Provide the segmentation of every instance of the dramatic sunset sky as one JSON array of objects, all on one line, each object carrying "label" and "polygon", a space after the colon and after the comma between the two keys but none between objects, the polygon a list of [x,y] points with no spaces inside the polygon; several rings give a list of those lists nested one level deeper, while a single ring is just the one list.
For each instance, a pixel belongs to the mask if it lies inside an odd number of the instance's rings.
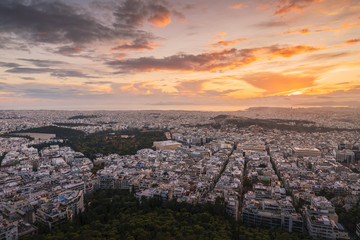
[{"label": "dramatic sunset sky", "polygon": [[0,0],[0,109],[60,109],[97,110],[177,109],[190,110],[236,110],[251,106],[284,106],[288,107],[311,106],[360,106],[360,0],[152,0]]}]

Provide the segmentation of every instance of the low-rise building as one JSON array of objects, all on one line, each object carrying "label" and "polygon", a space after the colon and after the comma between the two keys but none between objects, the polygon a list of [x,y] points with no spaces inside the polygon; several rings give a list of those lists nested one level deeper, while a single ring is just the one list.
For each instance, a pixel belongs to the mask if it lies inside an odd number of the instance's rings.
[{"label": "low-rise building", "polygon": [[330,239],[350,239],[347,232],[345,231],[343,227],[338,221],[338,217],[336,213],[335,214],[335,209],[331,202],[324,197],[313,197],[311,201],[311,206],[306,208],[305,213],[306,219],[306,223],[309,235],[315,238]]},{"label": "low-rise building", "polygon": [[10,225],[4,225],[0,223],[0,240],[18,240],[18,227],[15,225],[14,224]]}]

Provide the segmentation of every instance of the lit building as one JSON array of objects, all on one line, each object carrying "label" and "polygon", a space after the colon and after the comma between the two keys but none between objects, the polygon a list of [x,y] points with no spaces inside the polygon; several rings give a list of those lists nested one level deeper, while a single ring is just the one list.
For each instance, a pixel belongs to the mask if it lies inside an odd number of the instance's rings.
[{"label": "lit building", "polygon": [[317,157],[321,155],[321,153],[319,149],[311,147],[306,147],[303,146],[299,147],[295,147],[294,146],[293,151],[295,155],[295,156],[300,157],[307,157],[305,156],[313,157]]},{"label": "lit building", "polygon": [[166,141],[155,141],[153,144],[154,148],[155,146],[157,150],[175,150],[182,145],[182,144],[175,141],[168,140]]}]

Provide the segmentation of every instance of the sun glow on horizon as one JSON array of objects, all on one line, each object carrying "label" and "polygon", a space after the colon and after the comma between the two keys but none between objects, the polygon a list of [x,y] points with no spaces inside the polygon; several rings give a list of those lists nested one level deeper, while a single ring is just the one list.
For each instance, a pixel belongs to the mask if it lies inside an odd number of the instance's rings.
[{"label": "sun glow on horizon", "polygon": [[[103,105],[115,102],[119,103],[119,109],[134,106],[152,107],[161,109],[175,107],[180,109],[186,106],[202,109],[215,105],[221,106],[260,105],[265,103],[276,106],[312,103],[326,106],[332,102],[346,106],[360,106],[360,90],[359,37],[360,19],[359,14],[360,4],[359,0],[301,0],[292,2],[279,0],[258,2],[249,0],[220,2],[215,0],[204,1],[196,0],[189,4],[173,0],[164,1],[150,0],[124,0],[95,3],[91,0],[76,1],[70,0],[59,3],[55,9],[44,1],[26,3],[22,0],[13,5],[8,1],[0,1],[0,30],[1,34],[0,51],[2,58],[0,62],[0,96],[7,98],[0,102],[0,107],[4,108],[32,100],[65,105],[70,101],[74,106]],[[27,18],[28,14],[36,13],[37,18]],[[33,103],[24,106],[34,107]]]}]

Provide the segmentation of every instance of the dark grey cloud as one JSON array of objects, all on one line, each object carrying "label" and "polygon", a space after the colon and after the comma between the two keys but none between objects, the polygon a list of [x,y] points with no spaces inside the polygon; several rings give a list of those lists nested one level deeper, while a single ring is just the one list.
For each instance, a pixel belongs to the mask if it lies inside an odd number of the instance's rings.
[{"label": "dark grey cloud", "polygon": [[97,77],[88,75],[76,70],[55,70],[55,71],[51,73],[51,77],[52,76],[60,78],[76,77],[77,78],[99,78]]},{"label": "dark grey cloud", "polygon": [[228,49],[218,52],[203,53],[198,55],[188,54],[184,54],[182,53],[163,58],[145,57],[134,59],[119,60],[106,62],[108,65],[119,70],[120,73],[143,71],[165,70],[178,71],[207,71],[220,70],[250,63],[256,60],[253,52],[257,49],[243,49],[239,50],[234,48],[232,49]]},{"label": "dark grey cloud", "polygon": [[0,63],[0,67],[10,68],[14,68],[22,66],[16,63],[1,62]]},{"label": "dark grey cloud", "polygon": [[115,10],[114,15],[117,19],[117,25],[123,27],[129,27],[134,28],[139,27],[143,24],[145,20],[144,11],[144,7],[145,7],[142,1],[136,0],[126,0],[122,5],[118,7],[116,11]]},{"label": "dark grey cloud", "polygon": [[33,1],[29,2],[13,0],[2,0],[0,3],[0,32],[7,33],[14,33],[24,39],[37,42],[56,43],[64,43],[68,42],[79,43],[84,43],[104,39],[113,38],[121,34],[117,30],[105,26],[101,24],[95,19],[90,16],[79,13],[72,7],[60,2],[54,1]]},{"label": "dark grey cloud", "polygon": [[81,53],[81,52],[83,49],[84,48],[79,46],[73,45],[67,45],[59,47],[54,51],[52,52],[67,56],[73,56],[73,55]]},{"label": "dark grey cloud", "polygon": [[29,77],[23,77],[21,79],[30,81],[37,80],[35,78]]},{"label": "dark grey cloud", "polygon": [[[19,39],[29,44],[47,43],[58,44],[67,44],[58,49],[60,53],[66,55],[75,51],[79,51],[82,45],[96,41],[102,41],[118,39],[125,40],[148,39],[153,38],[152,34],[139,29],[145,22],[158,26],[161,21],[170,17],[171,12],[167,7],[164,1],[156,0],[127,0],[120,2],[115,1],[108,5],[114,7],[111,9],[106,9],[106,16],[94,16],[82,9],[83,5],[79,4],[69,5],[63,2],[54,0],[39,0],[35,1],[17,0],[0,0],[0,34],[7,35],[15,35]],[[108,15],[112,16],[112,22],[104,21]],[[8,46],[2,42],[0,48],[5,48]]]},{"label": "dark grey cloud", "polygon": [[110,81],[86,81],[88,82],[84,82],[83,84],[88,85],[96,85],[107,84],[111,84],[114,82]]},{"label": "dark grey cloud", "polygon": [[24,62],[29,62],[38,67],[50,67],[56,65],[64,64],[66,63],[61,61],[47,60],[31,59],[20,58],[17,60],[26,61]]},{"label": "dark grey cloud", "polygon": [[165,1],[155,0],[149,0],[145,1],[141,0],[126,0],[123,4],[118,7],[114,13],[114,15],[116,18],[116,26],[123,28],[136,28],[142,26],[146,21],[152,24],[156,25],[157,20],[161,21],[162,20],[170,16],[170,11],[167,7]]},{"label": "dark grey cloud", "polygon": [[112,50],[114,51],[118,51],[135,50],[153,50],[153,48],[154,44],[147,39],[145,38],[137,38],[139,39],[135,39],[132,43],[128,44],[119,45],[119,46],[113,48]]},{"label": "dark grey cloud", "polygon": [[28,68],[16,67],[18,68],[14,68],[6,70],[5,72],[11,73],[28,74],[32,74],[47,73],[55,71],[54,69],[48,68]]},{"label": "dark grey cloud", "polygon": [[17,67],[19,68],[14,68],[6,70],[5,72],[19,74],[33,74],[50,73],[52,77],[63,78],[73,77],[80,78],[96,78],[98,77],[88,75],[76,70],[57,69],[49,68],[25,68]]}]

